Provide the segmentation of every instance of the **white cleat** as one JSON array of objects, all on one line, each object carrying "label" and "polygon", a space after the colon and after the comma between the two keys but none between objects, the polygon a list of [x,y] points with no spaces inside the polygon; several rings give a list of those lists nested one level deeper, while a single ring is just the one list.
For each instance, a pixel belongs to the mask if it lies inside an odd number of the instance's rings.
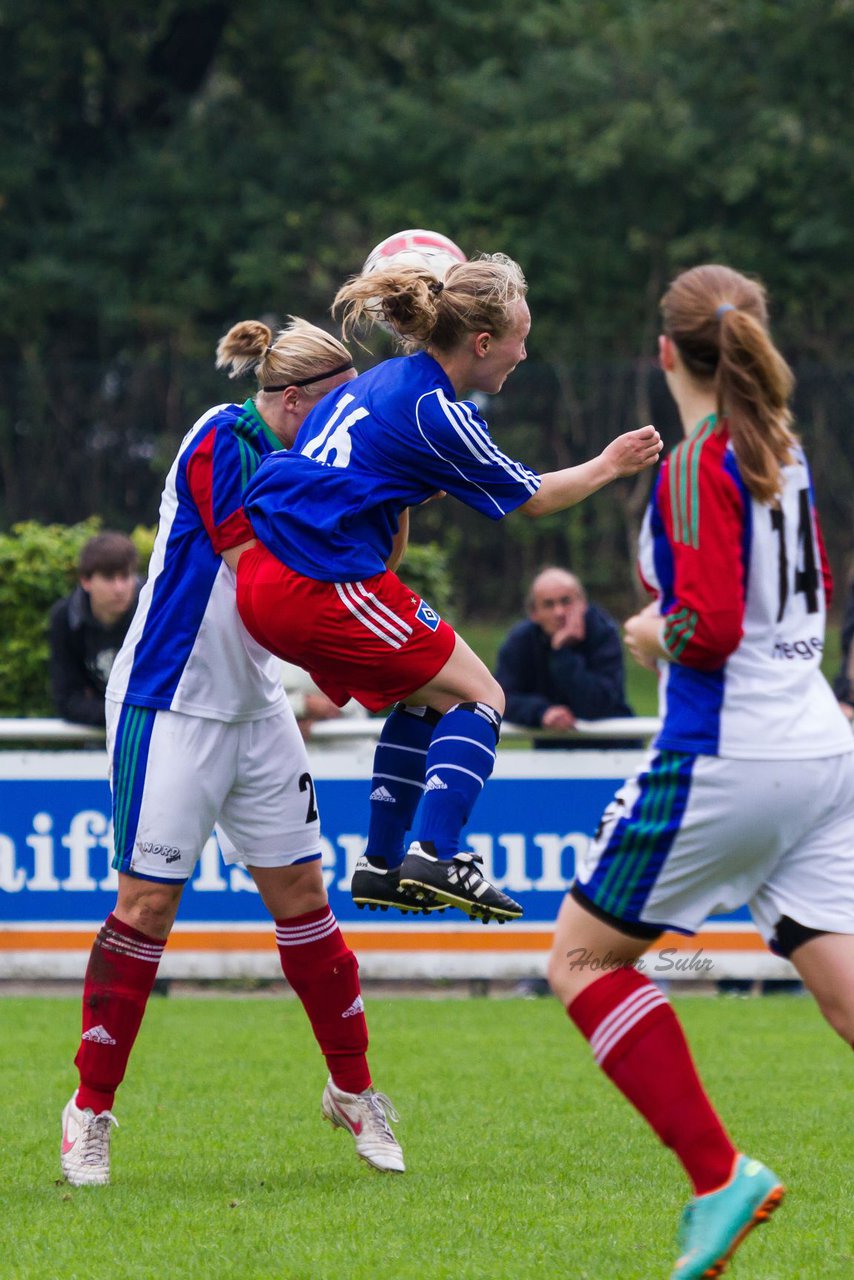
[{"label": "white cleat", "polygon": [[337,1088],[330,1077],[322,1097],[322,1116],[335,1127],[345,1128],[353,1136],[358,1156],[373,1167],[384,1172],[405,1172],[405,1167],[402,1150],[389,1125],[389,1121],[397,1122],[399,1117],[389,1098],[384,1094],[373,1090],[360,1094],[351,1094]]},{"label": "white cleat", "polygon": [[109,1110],[95,1115],[91,1109],[82,1110],[76,1107],[76,1092],[65,1106],[62,1117],[61,1162],[62,1171],[69,1184],[76,1186],[107,1185],[110,1180],[110,1147],[111,1127],[118,1127],[118,1122]]}]

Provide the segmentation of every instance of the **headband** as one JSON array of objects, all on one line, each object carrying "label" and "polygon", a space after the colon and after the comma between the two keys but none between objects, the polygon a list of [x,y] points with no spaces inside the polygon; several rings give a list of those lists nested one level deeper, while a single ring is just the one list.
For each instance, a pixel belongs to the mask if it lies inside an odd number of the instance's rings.
[{"label": "headband", "polygon": [[292,380],[284,384],[267,385],[258,389],[263,392],[271,392],[282,391],[292,386],[297,387],[303,387],[326,379],[354,368],[352,360],[348,361],[332,369],[310,377],[298,380]]}]

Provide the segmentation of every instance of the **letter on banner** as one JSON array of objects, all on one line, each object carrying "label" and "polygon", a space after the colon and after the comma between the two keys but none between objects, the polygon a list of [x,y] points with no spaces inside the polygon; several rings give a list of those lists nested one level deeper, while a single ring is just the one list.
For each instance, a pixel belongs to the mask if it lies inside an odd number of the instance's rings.
[{"label": "letter on banner", "polygon": [[11,893],[19,892],[24,886],[26,878],[25,871],[16,867],[16,851],[14,842],[8,837],[0,834],[0,890]]},{"label": "letter on banner", "polygon": [[534,836],[533,841],[541,850],[543,865],[543,875],[537,883],[538,891],[567,891],[572,879],[572,869],[563,870],[563,855],[568,848],[574,851],[576,864],[585,853],[590,843],[590,837],[583,833],[577,832],[562,836],[550,833],[542,833]]}]

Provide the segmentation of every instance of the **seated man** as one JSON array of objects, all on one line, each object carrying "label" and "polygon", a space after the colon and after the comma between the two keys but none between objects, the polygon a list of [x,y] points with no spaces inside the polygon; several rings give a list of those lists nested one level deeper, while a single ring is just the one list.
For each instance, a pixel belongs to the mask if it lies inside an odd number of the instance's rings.
[{"label": "seated man", "polygon": [[[528,620],[515,625],[500,647],[495,675],[506,696],[505,721],[527,726],[571,730],[578,719],[592,720],[634,715],[625,700],[622,646],[617,626],[605,611],[589,602],[577,576],[556,566],[541,570],[532,583],[527,596]],[[598,739],[537,742],[535,746],[635,746],[636,742]]]},{"label": "seated man", "polygon": [[50,674],[54,704],[58,715],[71,722],[94,726],[105,726],[105,690],[115,657],[124,640],[136,607],[140,584],[136,574],[137,554],[133,542],[123,534],[106,532],[91,538],[83,547],[78,562],[79,583],[69,597],[59,601],[52,607],[50,617]]}]

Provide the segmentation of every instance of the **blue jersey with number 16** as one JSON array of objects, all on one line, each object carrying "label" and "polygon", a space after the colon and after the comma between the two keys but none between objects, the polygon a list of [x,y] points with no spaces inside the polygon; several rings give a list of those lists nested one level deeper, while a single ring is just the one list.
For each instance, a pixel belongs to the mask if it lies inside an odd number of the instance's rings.
[{"label": "blue jersey with number 16", "polygon": [[391,552],[400,513],[442,490],[496,521],[526,502],[539,489],[540,476],[498,450],[474,403],[455,400],[453,387],[441,366],[424,352],[387,361],[336,389],[317,404],[303,424],[291,450],[270,455],[262,463],[245,492],[244,507],[258,538],[279,560],[303,576],[326,581],[359,581],[382,571]]}]

